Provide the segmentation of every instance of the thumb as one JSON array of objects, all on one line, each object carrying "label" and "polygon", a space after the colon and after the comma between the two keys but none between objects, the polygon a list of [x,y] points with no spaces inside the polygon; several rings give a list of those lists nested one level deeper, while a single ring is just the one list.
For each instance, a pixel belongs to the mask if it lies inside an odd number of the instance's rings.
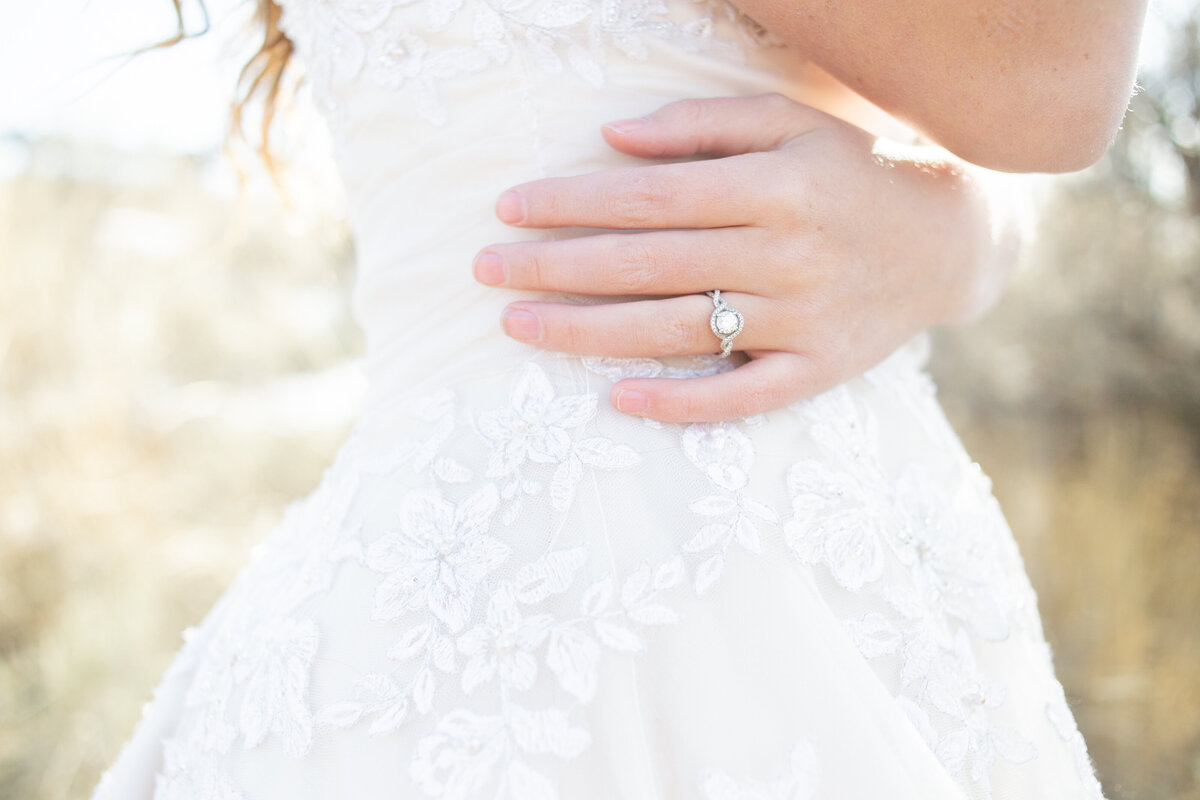
[{"label": "thumb", "polygon": [[602,128],[602,135],[611,147],[629,154],[650,158],[683,157],[699,154],[726,156],[773,149],[785,141],[827,124],[832,118],[822,112],[795,101],[778,92],[744,97],[690,98],[668,103],[645,117],[607,123]]}]

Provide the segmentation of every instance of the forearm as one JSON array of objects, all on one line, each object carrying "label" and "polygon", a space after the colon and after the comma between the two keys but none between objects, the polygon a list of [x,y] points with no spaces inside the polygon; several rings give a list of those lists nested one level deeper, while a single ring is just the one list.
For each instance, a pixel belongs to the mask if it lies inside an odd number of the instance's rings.
[{"label": "forearm", "polygon": [[776,0],[739,0],[739,6],[781,39],[793,45],[852,90],[971,163],[1009,172],[1063,172],[1082,168],[1098,159],[1115,135],[1131,95],[1146,0],[983,0],[966,4],[958,0],[924,0],[882,4],[872,0],[846,0],[806,3],[803,8]]},{"label": "forearm", "polygon": [[718,343],[706,321],[715,309],[702,292],[719,286],[722,299],[746,318],[734,347],[750,356],[748,363],[727,372],[688,381],[662,377],[628,378],[615,383],[611,397],[617,409],[675,423],[730,419],[780,407],[803,396],[813,396],[877,364],[919,331],[967,319],[991,302],[1011,268],[1020,226],[978,171],[939,147],[903,145],[778,94],[678,100],[641,119],[615,121],[602,129],[607,143],[631,156],[688,160],[534,181],[511,188],[497,201],[497,216],[509,224],[535,228],[578,227],[636,231],[490,246],[476,259],[476,278],[490,285],[542,291],[654,297],[601,305],[526,300],[510,304],[503,319],[509,336],[552,350],[622,358],[711,353]]},{"label": "forearm", "polygon": [[982,231],[983,243],[978,260],[972,265],[973,276],[956,314],[949,315],[944,324],[957,325],[976,321],[995,305],[1003,293],[1019,261],[1020,253],[1033,234],[1032,176],[995,172],[967,164],[964,175],[973,186],[975,201],[981,204],[984,224]]},{"label": "forearm", "polygon": [[925,327],[966,324],[978,319],[998,301],[1018,261],[1019,254],[1032,229],[1030,206],[1032,176],[995,172],[966,162],[939,146],[899,144],[880,138],[875,143],[875,157],[891,171],[918,173],[924,177],[913,185],[919,187],[902,213],[915,222],[902,247],[910,254],[914,281],[926,287],[927,302],[919,311]]}]

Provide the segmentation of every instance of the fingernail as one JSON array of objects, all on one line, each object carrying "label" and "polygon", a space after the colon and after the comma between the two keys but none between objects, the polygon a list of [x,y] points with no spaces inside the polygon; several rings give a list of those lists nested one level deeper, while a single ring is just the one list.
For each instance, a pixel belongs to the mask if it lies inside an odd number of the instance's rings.
[{"label": "fingernail", "polygon": [[648,406],[648,397],[644,394],[635,390],[623,389],[617,392],[616,403],[617,409],[622,412],[633,413],[641,412],[646,410]]},{"label": "fingernail", "polygon": [[509,190],[500,195],[495,206],[495,211],[500,220],[509,224],[518,224],[524,220],[526,214],[524,201],[519,193]]},{"label": "fingernail", "polygon": [[473,264],[475,276],[480,282],[490,285],[498,285],[504,283],[507,278],[507,271],[504,259],[500,255],[493,252],[484,252],[477,256]]},{"label": "fingernail", "polygon": [[531,312],[519,309],[505,309],[502,314],[502,323],[507,334],[517,339],[532,341],[540,337],[540,324],[537,317]]},{"label": "fingernail", "polygon": [[604,126],[621,133],[630,133],[643,127],[650,122],[646,117],[636,118],[626,119],[608,123]]}]

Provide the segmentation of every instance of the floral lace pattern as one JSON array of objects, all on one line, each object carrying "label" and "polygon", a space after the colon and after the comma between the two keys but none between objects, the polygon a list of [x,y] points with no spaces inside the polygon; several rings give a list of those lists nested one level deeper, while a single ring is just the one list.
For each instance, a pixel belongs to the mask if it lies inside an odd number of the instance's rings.
[{"label": "floral lace pattern", "polygon": [[[725,0],[691,0],[690,19],[675,22],[664,0],[423,0],[419,4],[411,0],[284,0],[281,26],[301,50],[317,103],[335,119],[339,113],[337,87],[354,78],[382,88],[407,91],[419,117],[440,126],[448,120],[438,87],[457,76],[477,72],[522,58],[536,70],[552,73],[570,73],[594,87],[605,83],[605,63],[611,52],[636,60],[646,60],[648,39],[665,40],[687,51],[713,50],[738,60],[744,48],[780,45],[761,26]],[[723,35],[725,25],[734,32]]]},{"label": "floral lace pattern", "polygon": [[755,778],[737,779],[717,768],[706,769],[699,778],[699,788],[705,800],[811,800],[816,797],[820,773],[817,755],[811,743],[806,740],[798,740],[790,751],[787,761],[776,776],[765,779]]},{"label": "floral lace pattern", "polygon": [[[857,409],[844,385],[812,400],[802,412],[811,421],[813,436],[826,451],[824,458],[798,461],[787,474],[794,514],[785,526],[788,545],[801,561],[826,568],[838,586],[851,593],[878,592],[881,611],[871,611],[846,621],[847,631],[868,660],[887,655],[900,656],[898,701],[949,772],[988,792],[988,771],[998,757],[1019,763],[1035,758],[1037,749],[1017,731],[995,723],[989,711],[1004,704],[1005,690],[977,668],[967,634],[995,642],[1009,637],[1009,609],[1020,609],[1008,588],[1003,559],[995,551],[997,515],[993,514],[987,487],[969,480],[977,471],[966,471],[970,500],[955,502],[943,486],[911,463],[892,481],[879,460],[878,427],[869,409]],[[888,567],[903,566],[905,579],[882,581]]]},{"label": "floral lace pattern", "polygon": [[[548,764],[576,758],[592,745],[592,732],[580,721],[613,657],[646,652],[649,629],[681,623],[678,591],[703,597],[720,579],[730,558],[756,558],[778,541],[806,569],[825,570],[835,591],[873,599],[871,610],[842,620],[850,641],[894,691],[896,703],[947,770],[974,797],[990,797],[990,769],[999,761],[1027,764],[1039,755],[1026,733],[997,720],[1007,698],[1001,679],[976,663],[973,641],[1003,641],[1018,631],[1044,646],[1029,587],[1011,584],[1002,566],[1015,556],[984,476],[963,456],[958,485],[934,479],[914,462],[891,478],[880,457],[877,423],[847,385],[779,413],[798,415],[822,456],[798,459],[787,473],[788,510],[756,495],[753,421],[676,426],[678,452],[709,490],[687,503],[696,528],[680,540],[680,552],[625,572],[595,572],[597,560],[587,542],[550,543],[536,558],[519,558],[504,530],[533,513],[520,499],[552,487],[538,509],[563,517],[575,507],[574,487],[585,468],[619,472],[641,463],[633,447],[598,434],[595,391],[564,390],[533,360],[513,375],[505,405],[476,412],[445,390],[412,400],[412,437],[385,457],[367,457],[370,442],[351,439],[315,494],[297,503],[201,626],[189,630],[178,663],[196,665],[185,697],[191,720],[167,742],[156,797],[174,800],[246,799],[222,766],[224,755],[272,740],[292,759],[304,758],[317,738],[354,728],[373,738],[392,735],[422,720],[406,771],[429,798],[559,798]],[[381,655],[388,668],[359,675],[352,694],[314,708],[309,688],[323,633],[311,603],[329,592],[341,565],[356,565],[376,582],[366,613],[392,633]],[[696,786],[705,799],[810,798],[817,789],[817,756],[811,744],[800,739],[775,774],[737,779],[715,767],[703,771]],[[1058,688],[1045,707],[1045,724],[1073,749],[1081,782],[1100,798],[1083,742]],[[407,486],[383,521],[363,503],[363,482],[374,479]],[[869,376],[922,403],[920,374],[885,362]]]},{"label": "floral lace pattern", "polygon": [[[1064,746],[1085,793],[1101,798],[1084,744],[1053,674],[1031,588],[988,483],[941,414],[918,347],[905,348],[849,384],[768,415],[712,424],[670,425],[624,417],[601,404],[611,382],[630,376],[685,378],[732,370],[735,361],[712,356],[670,360],[558,357],[543,352],[475,378],[417,390],[363,419],[314,493],[295,503],[201,625],[190,629],[166,679],[184,688],[163,702],[180,715],[162,741],[156,800],[261,800],[238,769],[266,749],[304,775],[318,747],[383,742],[406,757],[388,777],[401,793],[454,800],[555,800],[569,794],[556,779],[595,745],[605,688],[625,701],[637,690],[616,682],[693,611],[704,617],[729,585],[766,575],[816,588],[820,631],[832,630],[830,649],[877,679],[908,743],[974,800],[991,798],[993,777],[1047,762],[1046,748]],[[642,59],[658,44],[737,57],[744,48],[777,44],[725,0],[284,0],[282,26],[297,45],[316,98],[337,128],[342,103],[376,100],[375,90],[407,94],[419,116],[438,125],[448,121],[442,98],[456,78],[507,65],[524,80],[535,70],[601,86],[608,57]],[[838,775],[819,766],[825,742],[797,720],[772,769],[758,775],[734,774],[726,763],[684,772],[696,798],[710,800],[802,800],[838,792]],[[1049,685],[1011,694],[1010,664],[1042,670]],[[980,652],[1022,653],[1030,641],[1046,657],[1042,664],[988,660]],[[659,529],[629,531],[657,511]],[[106,777],[96,800],[121,796]],[[1019,703],[1033,703],[1036,713],[1014,713]]]},{"label": "floral lace pattern", "polygon": [[[1055,682],[1051,689],[1053,695],[1045,707],[1045,713],[1059,736],[1068,747],[1074,762],[1076,772],[1082,784],[1088,787],[1094,797],[1101,798],[1101,789],[1095,777],[1095,770],[1087,751],[1086,744],[1066,700],[1061,684]],[[1046,650],[1047,658],[1050,651]]]}]

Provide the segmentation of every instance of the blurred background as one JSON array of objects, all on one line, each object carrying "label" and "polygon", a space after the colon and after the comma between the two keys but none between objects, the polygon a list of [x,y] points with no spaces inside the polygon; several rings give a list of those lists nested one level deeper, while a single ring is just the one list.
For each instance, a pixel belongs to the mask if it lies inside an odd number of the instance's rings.
[{"label": "blurred background", "polygon": [[[290,500],[311,490],[352,422],[362,388],[353,364],[361,345],[346,308],[353,254],[321,127],[301,94],[278,145],[291,158],[282,194],[245,150],[221,151],[233,83],[248,53],[248,9],[236,0],[211,0],[209,35],[129,60],[120,54],[172,36],[176,19],[166,1],[6,3],[0,14],[0,797],[42,800],[84,799],[127,737],[187,626],[198,621]],[[981,324],[938,333],[932,367],[947,411],[970,451],[989,474],[1022,548],[1062,679],[1111,800],[1200,800],[1200,7],[1165,0],[1153,6],[1143,47],[1141,85],[1116,146],[1100,164],[1080,174],[1042,180],[1041,226],[1006,297]]]}]

